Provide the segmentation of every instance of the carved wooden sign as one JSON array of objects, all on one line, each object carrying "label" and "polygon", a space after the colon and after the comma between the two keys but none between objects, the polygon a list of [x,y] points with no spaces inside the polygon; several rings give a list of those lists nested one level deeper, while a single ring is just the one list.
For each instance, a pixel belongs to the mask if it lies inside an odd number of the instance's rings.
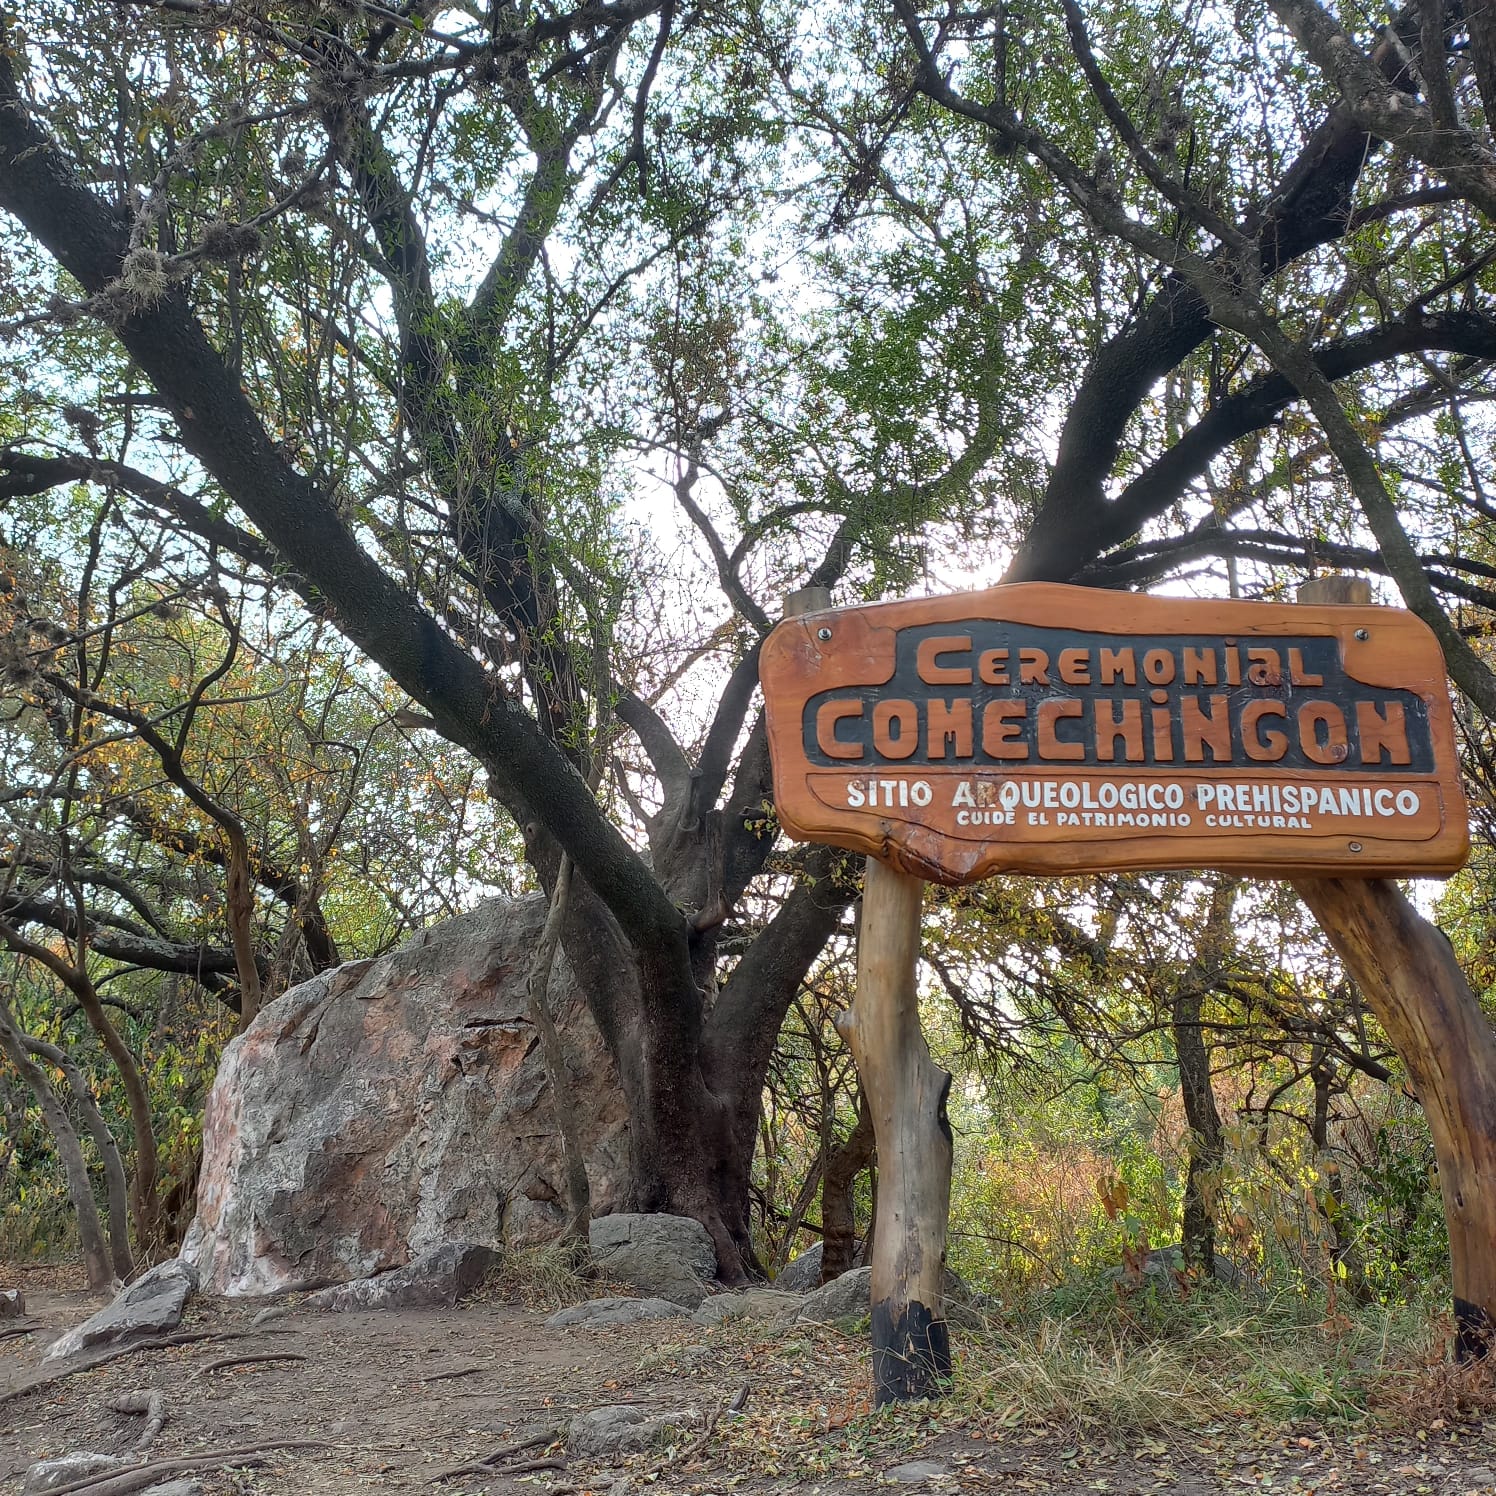
[{"label": "carved wooden sign", "polygon": [[1211,867],[1273,876],[1298,873],[1358,876],[1452,873],[1468,856],[1468,829],[1441,651],[1432,633],[1409,612],[1377,607],[1280,605],[1150,597],[1049,584],[1019,584],[980,592],[800,615],[777,626],[762,648],[761,665],[778,814],[789,835],[881,855],[906,872],[945,883],[966,883],[1003,870],[1034,873]]}]

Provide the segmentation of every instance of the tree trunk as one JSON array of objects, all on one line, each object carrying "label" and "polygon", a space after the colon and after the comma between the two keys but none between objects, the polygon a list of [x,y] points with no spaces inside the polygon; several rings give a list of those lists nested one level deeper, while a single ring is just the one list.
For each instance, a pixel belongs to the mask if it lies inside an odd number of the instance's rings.
[{"label": "tree trunk", "polygon": [[1434,1141],[1449,1237],[1457,1354],[1464,1360],[1487,1354],[1496,1321],[1496,1037],[1442,932],[1420,916],[1391,880],[1303,879],[1292,881],[1355,980],[1401,1058],[1427,1118]]},{"label": "tree trunk", "polygon": [[241,1004],[238,1031],[243,1033],[261,1008],[262,996],[254,931],[254,884],[246,834],[236,818],[226,818],[222,822],[229,845],[226,867],[225,893],[227,921],[241,993]]},{"label": "tree trunk", "polygon": [[108,1237],[115,1276],[127,1281],[135,1271],[129,1237],[130,1219],[126,1174],[116,1141],[96,1103],[86,1078],[62,1048],[29,1035],[21,1035],[22,1041],[29,1053],[47,1060],[62,1072],[76,1099],[101,1160],[105,1175],[108,1212]]},{"label": "tree trunk", "polygon": [[1335,1077],[1334,1062],[1328,1058],[1322,1046],[1312,1052],[1310,1072],[1314,1087],[1314,1108],[1311,1129],[1311,1137],[1327,1177],[1331,1206],[1326,1212],[1333,1237],[1332,1260],[1343,1274],[1347,1289],[1356,1304],[1366,1305],[1372,1302],[1373,1297],[1359,1249],[1345,1230],[1345,1193],[1343,1177],[1337,1163],[1330,1156],[1329,1127],[1333,1086]]},{"label": "tree trunk", "polygon": [[1207,1282],[1214,1279],[1216,1230],[1214,1197],[1224,1154],[1223,1130],[1211,1083],[1210,1059],[1202,1025],[1203,1000],[1219,980],[1230,938],[1230,917],[1238,885],[1234,879],[1218,877],[1212,887],[1206,921],[1197,956],[1175,986],[1171,1006],[1171,1028],[1180,1077],[1183,1108],[1189,1129],[1187,1173],[1182,1211],[1182,1245],[1186,1262],[1199,1265]]},{"label": "tree trunk", "polygon": [[79,970],[77,982],[69,984],[90,1024],[105,1046],[120,1073],[135,1135],[135,1170],[133,1201],[138,1246],[144,1251],[155,1241],[159,1227],[158,1154],[147,1085],[134,1055],[109,1019],[88,976]]},{"label": "tree trunk", "polygon": [[853,1186],[857,1175],[871,1163],[874,1156],[874,1126],[865,1095],[859,1093],[857,1122],[849,1135],[831,1154],[825,1173],[822,1190],[823,1251],[820,1281],[824,1284],[852,1268],[855,1251],[855,1227],[853,1209]]},{"label": "tree trunk", "polygon": [[939,1395],[951,1365],[948,1327],[941,1313],[942,1278],[954,1146],[945,1105],[952,1077],[933,1063],[920,1026],[916,984],[923,882],[871,857],[866,864],[856,998],[852,1010],[839,1016],[837,1027],[852,1049],[872,1117],[880,1166],[882,1201],[873,1243],[871,1284],[874,1404]]},{"label": "tree trunk", "polygon": [[109,1289],[114,1276],[79,1137],[41,1067],[29,1056],[21,1031],[13,1025],[7,1011],[0,1008],[0,1048],[21,1075],[35,1097],[55,1143],[77,1219],[89,1288],[94,1291]]},{"label": "tree trunk", "polygon": [[1189,1128],[1188,1165],[1182,1210],[1182,1244],[1185,1262],[1199,1265],[1206,1282],[1214,1279],[1216,1227],[1214,1205],[1216,1183],[1224,1156],[1222,1128],[1211,1085],[1209,1053],[1201,1029],[1202,994],[1198,988],[1182,987],[1176,991],[1171,1018],[1185,1117]]}]

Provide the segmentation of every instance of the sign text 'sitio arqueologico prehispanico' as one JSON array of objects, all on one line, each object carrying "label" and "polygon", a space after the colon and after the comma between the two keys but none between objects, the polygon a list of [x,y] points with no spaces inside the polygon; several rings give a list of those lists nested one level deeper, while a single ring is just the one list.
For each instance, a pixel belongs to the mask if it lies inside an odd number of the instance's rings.
[{"label": "sign text 'sitio arqueologico prehispanico'", "polygon": [[780,624],[760,655],[778,812],[788,834],[885,856],[906,871],[952,884],[1007,870],[1047,873],[1208,867],[1272,875],[1306,872],[1347,876],[1452,872],[1468,855],[1468,831],[1442,656],[1432,632],[1406,611],[1373,607],[1284,605],[1157,598],[1048,584],[1020,584],[976,593],[806,614]]}]

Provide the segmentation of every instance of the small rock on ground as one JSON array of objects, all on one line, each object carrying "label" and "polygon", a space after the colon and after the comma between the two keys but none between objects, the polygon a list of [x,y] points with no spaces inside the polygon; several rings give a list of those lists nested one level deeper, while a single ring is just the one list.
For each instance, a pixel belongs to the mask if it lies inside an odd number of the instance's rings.
[{"label": "small rock on ground", "polygon": [[199,1481],[188,1478],[182,1478],[154,1485],[142,1492],[140,1496],[203,1496],[204,1487]]},{"label": "small rock on ground", "polygon": [[403,1266],[387,1272],[310,1292],[304,1303],[309,1307],[334,1311],[453,1306],[461,1296],[477,1287],[499,1256],[493,1248],[476,1243],[450,1242],[422,1253]]},{"label": "small rock on ground", "polygon": [[691,1317],[695,1323],[706,1325],[741,1318],[792,1319],[802,1303],[802,1296],[769,1288],[750,1288],[750,1289],[708,1296]]},{"label": "small rock on ground", "polygon": [[699,1420],[693,1413],[653,1414],[635,1405],[604,1406],[578,1415],[572,1421],[568,1430],[567,1449],[572,1456],[582,1458],[609,1458],[620,1454],[647,1451],[694,1426]]},{"label": "small rock on ground", "polygon": [[130,1461],[111,1455],[87,1452],[79,1452],[37,1462],[28,1468],[22,1482],[22,1496],[35,1496],[89,1477],[96,1477],[128,1465]]},{"label": "small rock on ground", "polygon": [[916,1460],[901,1464],[890,1469],[887,1473],[889,1478],[902,1484],[918,1484],[947,1474],[947,1468],[942,1462],[934,1460]]},{"label": "small rock on ground", "polygon": [[2,1289],[0,1293],[0,1319],[24,1317],[25,1312],[25,1303],[23,1293],[18,1289]]},{"label": "small rock on ground", "polygon": [[572,1327],[601,1328],[650,1320],[687,1317],[690,1311],[679,1303],[659,1298],[615,1298],[590,1300],[554,1313],[545,1322],[547,1329]]},{"label": "small rock on ground", "polygon": [[120,1292],[111,1304],[57,1339],[46,1351],[44,1360],[59,1360],[98,1346],[120,1343],[134,1338],[178,1327],[186,1304],[199,1285],[195,1269],[178,1257],[157,1265]]}]

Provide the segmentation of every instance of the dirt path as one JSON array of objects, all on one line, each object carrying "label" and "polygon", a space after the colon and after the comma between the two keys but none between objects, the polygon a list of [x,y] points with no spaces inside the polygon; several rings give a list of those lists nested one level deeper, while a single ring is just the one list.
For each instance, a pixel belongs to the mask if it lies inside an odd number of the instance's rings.
[{"label": "dirt path", "polygon": [[[154,1460],[281,1439],[317,1440],[321,1448],[279,1451],[260,1469],[202,1476],[206,1492],[283,1496],[374,1491],[533,1493],[753,1492],[998,1491],[1073,1496],[1096,1491],[1188,1496],[1255,1490],[1379,1493],[1496,1494],[1495,1454],[1484,1426],[1436,1427],[1412,1435],[1360,1434],[1304,1428],[1274,1434],[1218,1428],[1176,1439],[1133,1435],[1119,1440],[1062,1429],[1004,1427],[1002,1416],[924,1406],[868,1419],[863,1347],[829,1330],[774,1332],[761,1323],[702,1328],[683,1319],[603,1331],[547,1331],[541,1313],[482,1300],[453,1310],[326,1314],[292,1308],[251,1339],[203,1342],[131,1356],[0,1405],[0,1491],[18,1491],[23,1470],[40,1457],[81,1450],[128,1454],[142,1420],[108,1411],[108,1400],[131,1389],[156,1389],[166,1396],[169,1420],[150,1452]],[[542,1438],[584,1411],[619,1404],[675,1415],[684,1432],[672,1447],[611,1462],[572,1459]],[[48,1338],[91,1312],[93,1303],[56,1273],[13,1273],[43,1331],[0,1342],[0,1394],[33,1371]],[[218,1331],[247,1330],[260,1306],[196,1300],[185,1327]],[[432,1481],[440,1472],[529,1439],[542,1442],[503,1461],[499,1472]],[[307,1358],[206,1369],[221,1358],[273,1353]],[[504,1465],[553,1460],[563,1467],[504,1472]]]}]

